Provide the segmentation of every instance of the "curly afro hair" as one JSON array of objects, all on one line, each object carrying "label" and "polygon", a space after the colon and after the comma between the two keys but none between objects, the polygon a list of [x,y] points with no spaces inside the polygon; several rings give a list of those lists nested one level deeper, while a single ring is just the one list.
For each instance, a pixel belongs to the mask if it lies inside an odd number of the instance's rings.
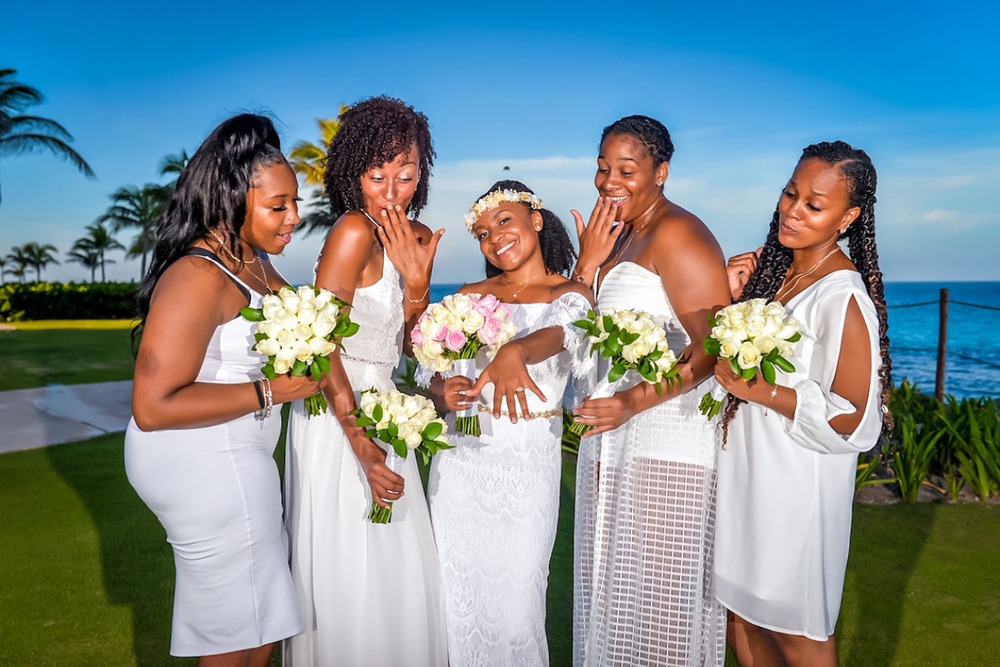
[{"label": "curly afro hair", "polygon": [[363,210],[364,202],[361,186],[361,176],[370,169],[384,165],[415,145],[419,153],[420,177],[413,197],[407,209],[408,216],[417,216],[427,202],[429,178],[435,155],[426,116],[397,99],[385,96],[378,96],[363,100],[347,108],[339,117],[340,126],[328,148],[324,181],[326,194],[331,204],[331,220],[335,220],[348,210]]}]

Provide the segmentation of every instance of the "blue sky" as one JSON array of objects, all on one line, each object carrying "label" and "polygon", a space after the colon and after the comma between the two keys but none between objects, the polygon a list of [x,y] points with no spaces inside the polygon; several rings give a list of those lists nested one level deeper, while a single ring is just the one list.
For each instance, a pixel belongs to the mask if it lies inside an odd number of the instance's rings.
[{"label": "blue sky", "polygon": [[[605,125],[632,112],[654,116],[669,126],[677,148],[666,189],[668,197],[702,217],[730,255],[760,244],[779,193],[805,144],[839,138],[869,151],[879,172],[878,233],[883,270],[888,280],[1000,280],[1000,51],[992,46],[1000,21],[988,3],[768,3],[662,3],[653,7],[618,3],[490,3],[483,8],[435,9],[433,3],[239,3],[230,8],[180,1],[151,8],[143,3],[58,3],[41,1],[5,7],[0,25],[0,66],[18,69],[18,80],[42,89],[47,101],[28,111],[63,122],[98,175],[92,182],[49,155],[0,159],[0,254],[31,239],[55,244],[60,257],[109,204],[108,195],[120,186],[162,181],[155,169],[163,155],[194,149],[218,121],[243,110],[270,112],[279,120],[285,146],[317,137],[315,118],[334,116],[340,105],[383,92],[403,99],[428,115],[437,153],[429,204],[420,218],[433,228],[447,227],[435,270],[435,282],[461,282],[479,277],[481,263],[460,219],[472,200],[501,175],[523,179],[571,226],[570,207],[588,213],[596,196],[592,181],[598,136]],[[321,236],[298,237],[276,263],[291,281],[309,281]],[[88,272],[66,262],[45,270],[46,279],[83,280]],[[139,265],[116,254],[109,279],[137,278]]]}]

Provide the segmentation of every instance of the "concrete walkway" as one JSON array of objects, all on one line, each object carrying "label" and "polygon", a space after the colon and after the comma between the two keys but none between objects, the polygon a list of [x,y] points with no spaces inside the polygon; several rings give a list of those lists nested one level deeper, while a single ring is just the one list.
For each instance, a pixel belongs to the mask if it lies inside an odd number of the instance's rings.
[{"label": "concrete walkway", "polygon": [[107,433],[124,431],[131,416],[131,380],[77,385],[53,385],[41,388],[0,392],[0,453],[23,450],[88,439]]}]

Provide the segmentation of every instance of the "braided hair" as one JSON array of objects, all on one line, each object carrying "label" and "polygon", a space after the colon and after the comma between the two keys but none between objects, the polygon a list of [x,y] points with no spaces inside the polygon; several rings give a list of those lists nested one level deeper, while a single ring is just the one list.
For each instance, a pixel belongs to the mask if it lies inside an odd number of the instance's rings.
[{"label": "braided hair", "polygon": [[654,169],[664,162],[669,163],[674,153],[674,147],[668,129],[658,120],[642,115],[631,115],[622,118],[605,127],[601,135],[599,147],[610,135],[628,135],[638,140],[646,149],[653,161]]},{"label": "braided hair", "polygon": [[280,145],[280,139],[271,120],[263,115],[240,114],[224,121],[210,133],[188,162],[179,177],[157,226],[157,238],[149,268],[137,292],[137,306],[140,323],[133,331],[134,339],[149,313],[150,300],[157,281],[171,264],[184,254],[191,244],[215,229],[226,241],[235,255],[239,246],[239,234],[246,218],[248,190],[253,187],[253,178],[258,169],[285,162]]},{"label": "braided hair", "polygon": [[[548,272],[568,275],[575,265],[576,253],[571,242],[565,226],[557,215],[547,208],[538,209],[544,223],[539,233],[539,243],[545,267]],[[476,202],[494,192],[506,190],[536,194],[521,181],[511,180],[500,180],[495,183],[485,192],[476,199]],[[487,278],[499,275],[503,271],[485,259],[485,270]],[[520,203],[532,211],[528,203]]]},{"label": "braided hair", "polygon": [[419,179],[414,193],[406,212],[411,217],[415,217],[427,203],[430,173],[435,155],[426,116],[397,99],[385,96],[378,96],[363,100],[347,108],[339,117],[340,126],[330,143],[327,154],[324,181],[325,191],[331,206],[330,221],[334,221],[348,210],[364,210],[364,198],[361,186],[361,176],[371,168],[380,167],[415,145],[419,153]]},{"label": "braided hair", "polygon": [[[888,320],[882,273],[879,267],[875,233],[876,171],[869,157],[863,150],[857,149],[842,141],[814,143],[804,149],[800,160],[818,159],[831,166],[836,166],[848,185],[850,206],[860,208],[860,215],[847,229],[842,236],[847,238],[850,259],[858,270],[876,310],[878,320],[880,353],[882,362],[878,372],[880,381],[882,406],[887,409],[891,386],[891,360],[889,355]],[[747,301],[754,298],[774,299],[792,263],[793,252],[778,241],[779,213],[777,208],[771,220],[768,234],[755,271],[748,280],[738,301]],[[875,449],[881,453],[881,445],[887,442],[893,426],[892,413],[885,412],[881,435]],[[730,397],[723,419],[723,432],[725,437],[729,423],[743,401]]]}]

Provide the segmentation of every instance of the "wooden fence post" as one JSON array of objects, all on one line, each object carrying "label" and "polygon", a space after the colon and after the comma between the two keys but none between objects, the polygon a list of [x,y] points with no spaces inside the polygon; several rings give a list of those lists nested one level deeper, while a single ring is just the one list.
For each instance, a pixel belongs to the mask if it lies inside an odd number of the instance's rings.
[{"label": "wooden fence post", "polygon": [[948,307],[949,295],[949,288],[941,288],[940,292],[939,313],[939,330],[935,388],[935,399],[940,402],[943,401],[945,389],[946,354],[947,340]]}]

